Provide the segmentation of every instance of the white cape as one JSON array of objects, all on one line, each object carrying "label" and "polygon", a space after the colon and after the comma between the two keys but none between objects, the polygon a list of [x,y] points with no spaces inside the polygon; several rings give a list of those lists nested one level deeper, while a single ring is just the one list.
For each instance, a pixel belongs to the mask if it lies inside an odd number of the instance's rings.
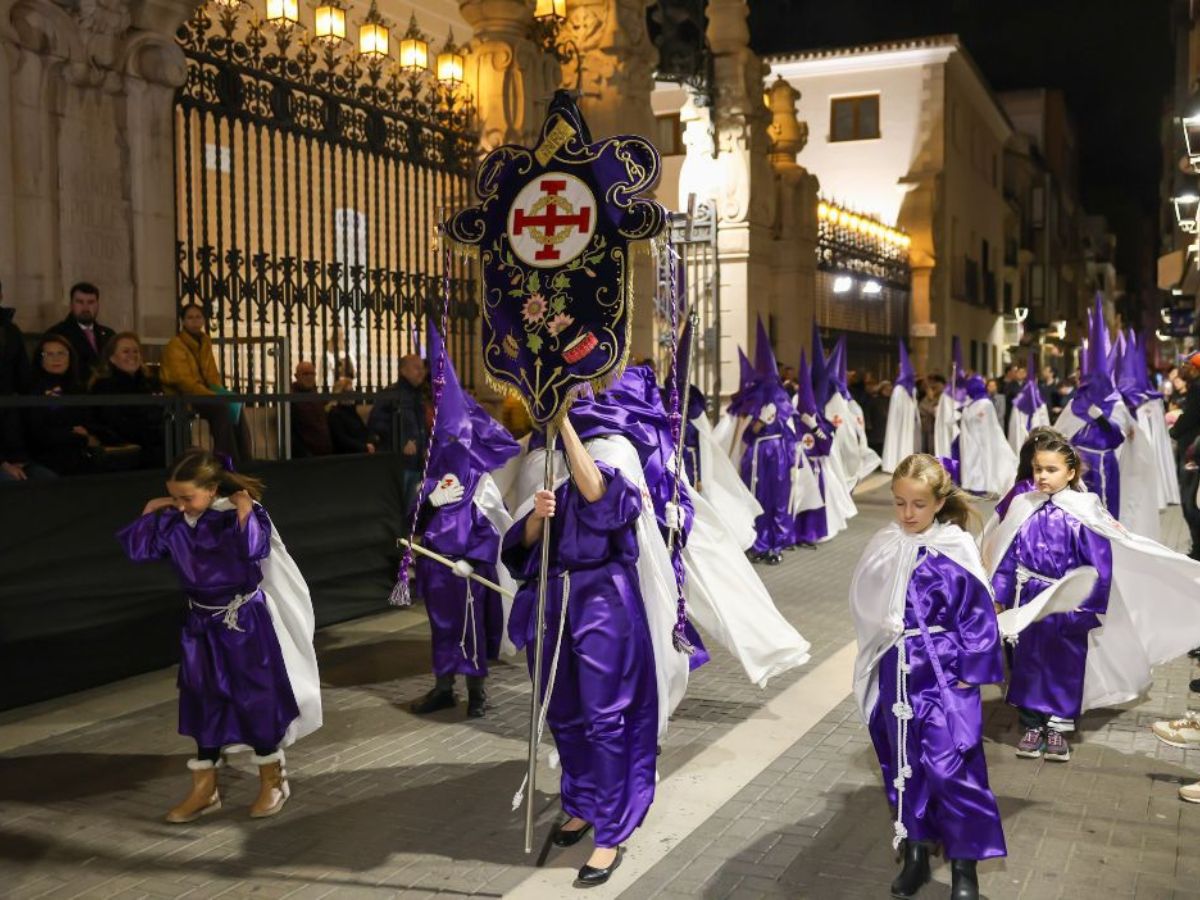
[{"label": "white cape", "polygon": [[839,393],[835,391],[826,404],[825,417],[835,428],[831,457],[837,457],[848,488],[851,492],[858,482],[860,469],[864,463],[862,453],[854,423],[854,416],[845,398]]},{"label": "white cape", "polygon": [[896,386],[891,394],[881,464],[882,471],[889,474],[895,471],[900,462],[909,455],[919,452],[921,435],[920,418],[918,403],[905,387]]},{"label": "white cape", "polygon": [[[1141,427],[1122,400],[1116,400],[1110,421],[1124,432],[1125,441],[1116,449],[1120,482],[1120,497],[1119,519],[1126,529],[1155,541],[1161,531],[1157,512],[1162,488],[1160,482],[1159,466],[1152,434]],[[1054,427],[1070,440],[1086,423],[1068,404],[1058,418]]]},{"label": "white cape", "polygon": [[[286,747],[320,728],[323,721],[319,671],[313,642],[315,619],[310,592],[303,577],[272,523],[270,539],[270,555],[260,563],[262,579],[260,584],[270,615],[288,678],[299,712],[299,717],[291,722],[279,747]],[[235,505],[227,497],[213,501],[212,508],[218,510],[234,509]]]},{"label": "white cape", "polygon": [[856,476],[856,482],[861,481],[881,466],[881,458],[869,445],[865,425],[864,413],[859,403],[852,398],[846,401],[850,413],[850,418],[859,453],[859,464]]},{"label": "white cape", "polygon": [[1009,445],[1018,455],[1030,432],[1036,427],[1048,427],[1050,422],[1048,409],[1045,404],[1040,404],[1027,419],[1027,414],[1018,408],[1013,408],[1009,423],[1008,434]]},{"label": "white cape", "polygon": [[[693,420],[699,434],[701,483],[699,492],[720,512],[725,524],[740,549],[747,550],[756,540],[755,520],[764,511],[755,496],[749,491],[724,448],[719,445],[706,415],[701,415]],[[726,420],[732,422],[727,415]]]},{"label": "white cape", "polygon": [[1164,404],[1162,398],[1153,398],[1142,403],[1136,410],[1136,417],[1139,423],[1143,425],[1149,434],[1155,451],[1156,463],[1159,474],[1159,507],[1180,503],[1178,479],[1171,439],[1166,425]]},{"label": "white cape", "polygon": [[938,406],[936,411],[934,433],[934,455],[941,458],[951,458],[953,439],[959,435],[958,414],[958,407],[948,385],[940,397]]},{"label": "white cape", "polygon": [[737,545],[721,511],[687,485],[695,512],[693,523],[683,555],[687,576],[685,592],[690,616],[705,632],[713,637],[739,661],[750,680],[763,688],[771,677],[808,662],[810,645],[779,612],[757,573]]},{"label": "white cape", "polygon": [[822,466],[827,533],[824,540],[832,539],[836,534],[846,529],[850,519],[857,515],[858,511],[847,483],[847,479],[836,454],[831,453],[829,456],[817,459],[818,464]]},{"label": "white cape", "polygon": [[1005,518],[986,539],[982,551],[990,574],[995,572],[1023,523],[1048,499],[1078,519],[1086,527],[1109,541],[1112,554],[1112,582],[1106,614],[1101,617],[1101,626],[1090,631],[1082,710],[1110,706],[1134,700],[1147,690],[1152,682],[1152,666],[1167,662],[1200,645],[1200,564],[1147,538],[1132,533],[1111,517],[1096,494],[1065,490],[1050,497],[1034,491],[1013,499]]},{"label": "white cape", "polygon": [[960,484],[966,491],[1003,496],[1015,481],[1018,463],[1017,455],[1006,440],[994,406],[988,397],[966,402],[963,408],[960,423]]},{"label": "white cape", "polygon": [[878,698],[878,665],[885,653],[899,641],[905,627],[904,623],[907,587],[921,546],[927,546],[931,551],[946,555],[973,576],[991,592],[990,582],[984,570],[974,538],[956,525],[934,523],[924,534],[909,535],[895,522],[875,534],[861,556],[853,574],[849,590],[850,609],[856,628],[858,648],[854,671],[854,691],[862,720],[867,723]]},{"label": "white cape", "polygon": [[[643,501],[636,528],[639,551],[637,566],[638,578],[653,647],[658,701],[658,733],[660,740],[665,736],[669,718],[686,693],[689,668],[688,657],[674,648],[673,636],[677,615],[677,596],[674,571],[667,549],[660,534],[639,458],[628,440],[618,435],[588,440],[585,445],[590,455],[618,470],[641,489]],[[545,448],[539,448],[525,454],[511,495],[523,499],[513,513],[514,521],[523,518],[533,505],[533,494],[543,486]],[[555,454],[553,479],[555,488],[567,479],[567,473],[563,453],[559,449]],[[548,664],[554,647],[553,637],[545,642],[543,651]]]},{"label": "white cape", "polygon": [[[503,540],[513,521],[497,483],[490,474],[485,473],[478,481],[472,500],[499,534],[498,556],[495,563],[498,584],[511,594],[516,595],[517,585],[502,560]],[[508,624],[512,606],[512,597],[501,594],[502,616],[502,625],[500,653],[505,656],[511,656],[518,652],[508,636]]]},{"label": "white cape", "polygon": [[718,447],[722,449],[734,467],[735,471],[739,470],[745,447],[742,438],[751,420],[746,416],[733,416],[726,411],[722,411],[717,424],[713,430],[713,438]]}]

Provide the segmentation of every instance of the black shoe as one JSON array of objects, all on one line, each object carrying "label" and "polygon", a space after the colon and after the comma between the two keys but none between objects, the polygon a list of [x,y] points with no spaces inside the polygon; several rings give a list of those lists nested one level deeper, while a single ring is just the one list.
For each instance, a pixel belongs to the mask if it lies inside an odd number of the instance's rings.
[{"label": "black shoe", "polygon": [[1190,649],[1186,655],[1190,658],[1200,660],[1200,647]]},{"label": "black shoe", "polygon": [[468,694],[467,715],[470,718],[481,718],[485,716],[485,711],[488,707],[486,690],[480,688],[469,690]]},{"label": "black shoe", "polygon": [[900,873],[891,885],[891,893],[894,898],[910,898],[916,895],[920,888],[930,881],[931,876],[928,846],[918,841],[907,841],[903,843],[904,865]]},{"label": "black shoe", "polygon": [[1192,679],[1189,683],[1189,689],[1191,692],[1200,693],[1200,678]]},{"label": "black shoe", "polygon": [[457,704],[457,698],[453,690],[435,687],[424,696],[421,700],[413,702],[410,706],[410,711],[419,715],[424,715],[447,709],[454,708]]},{"label": "black shoe", "polygon": [[952,877],[951,894],[951,900],[978,900],[979,896],[978,881],[975,860],[957,860],[951,860]]},{"label": "black shoe", "polygon": [[766,561],[768,565],[776,566],[782,563],[782,554],[778,552],[774,552],[766,555]]},{"label": "black shoe", "polygon": [[624,847],[619,847],[613,862],[606,868],[597,868],[586,864],[581,867],[574,883],[576,887],[592,887],[605,884],[621,862],[624,852]]},{"label": "black shoe", "polygon": [[564,848],[573,846],[579,842],[586,835],[591,831],[592,827],[591,823],[585,823],[582,828],[567,831],[562,829],[562,827],[557,828],[554,836],[552,842],[555,847]]}]

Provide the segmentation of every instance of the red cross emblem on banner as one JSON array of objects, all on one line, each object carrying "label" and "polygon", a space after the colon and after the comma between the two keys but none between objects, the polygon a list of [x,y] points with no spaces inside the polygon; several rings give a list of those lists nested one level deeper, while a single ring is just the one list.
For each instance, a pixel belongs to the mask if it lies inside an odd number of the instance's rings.
[{"label": "red cross emblem on banner", "polygon": [[510,211],[509,236],[515,252],[528,264],[540,267],[560,265],[570,261],[585,247],[595,228],[595,204],[591,192],[579,178],[563,173],[550,173],[530,182],[518,195]]}]

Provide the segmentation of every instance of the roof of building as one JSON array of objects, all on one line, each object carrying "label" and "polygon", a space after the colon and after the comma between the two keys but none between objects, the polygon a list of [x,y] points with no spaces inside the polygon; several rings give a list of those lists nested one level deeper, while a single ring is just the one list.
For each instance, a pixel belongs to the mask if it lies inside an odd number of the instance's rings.
[{"label": "roof of building", "polygon": [[832,48],[816,48],[768,55],[763,58],[767,63],[802,61],[918,49],[949,47],[962,50],[961,42],[956,34],[944,34]]}]

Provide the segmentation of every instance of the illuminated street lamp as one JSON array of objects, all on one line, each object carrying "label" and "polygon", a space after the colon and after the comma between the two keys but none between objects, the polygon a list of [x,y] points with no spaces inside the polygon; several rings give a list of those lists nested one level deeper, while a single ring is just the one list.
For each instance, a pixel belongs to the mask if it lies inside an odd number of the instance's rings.
[{"label": "illuminated street lamp", "polygon": [[1192,93],[1185,102],[1184,109],[1180,119],[1188,161],[1194,170],[1200,168],[1200,89]]},{"label": "illuminated street lamp", "polygon": [[346,39],[346,18],[345,9],[336,3],[326,0],[316,7],[314,15],[314,36],[318,39],[331,44],[336,44]]},{"label": "illuminated street lamp", "polygon": [[1197,214],[1200,209],[1200,197],[1193,193],[1186,193],[1172,198],[1177,224],[1181,231],[1190,234],[1194,234],[1198,232]]},{"label": "illuminated street lamp", "polygon": [[465,58],[456,45],[451,31],[448,36],[446,43],[436,57],[436,75],[439,82],[448,87],[455,87],[463,82],[465,67]]},{"label": "illuminated street lamp", "polygon": [[299,23],[298,9],[298,0],[267,0],[266,7],[266,21],[273,25],[281,27],[289,27]]},{"label": "illuminated street lamp", "polygon": [[371,6],[365,19],[359,30],[359,48],[360,54],[374,61],[378,61],[387,56],[390,46],[390,31],[379,12],[376,3],[372,0]]},{"label": "illuminated street lamp", "polygon": [[428,69],[428,42],[420,31],[414,14],[405,33],[400,42],[400,67],[410,75],[416,75]]},{"label": "illuminated street lamp", "polygon": [[565,20],[566,16],[565,4],[567,0],[537,0],[537,4],[535,8],[534,17],[537,20],[543,22],[550,20],[559,21]]}]

